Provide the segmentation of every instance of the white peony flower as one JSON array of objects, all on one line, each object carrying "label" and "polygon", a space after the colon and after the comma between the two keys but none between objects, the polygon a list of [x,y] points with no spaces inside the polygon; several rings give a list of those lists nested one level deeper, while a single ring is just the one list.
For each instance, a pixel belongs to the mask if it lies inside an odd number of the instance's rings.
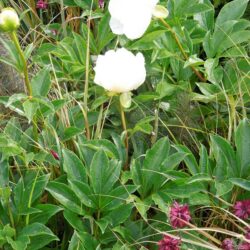
[{"label": "white peony flower", "polygon": [[131,40],[139,38],[142,36],[150,24],[153,12],[158,0],[110,0],[109,5],[109,11],[111,15],[110,25],[112,32],[118,35],[125,34]]},{"label": "white peony flower", "polygon": [[15,10],[11,8],[3,8],[0,14],[0,31],[7,32],[12,32],[16,30],[19,26],[20,25],[20,21],[18,16]]},{"label": "white peony flower", "polygon": [[111,92],[120,93],[124,93],[136,89],[145,81],[146,75],[145,63],[144,56],[140,53],[134,54],[124,48],[115,50],[111,50],[105,53],[105,55],[99,55],[97,59],[95,70],[95,75],[94,82],[107,90]]}]

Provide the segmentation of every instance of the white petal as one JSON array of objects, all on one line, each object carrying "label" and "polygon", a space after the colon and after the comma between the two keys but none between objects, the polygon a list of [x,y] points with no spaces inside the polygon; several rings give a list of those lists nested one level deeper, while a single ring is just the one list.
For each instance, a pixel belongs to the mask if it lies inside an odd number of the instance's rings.
[{"label": "white petal", "polygon": [[119,35],[125,34],[124,33],[124,29],[123,25],[119,20],[112,17],[111,17],[110,21],[109,25],[110,23],[110,27],[113,33]]},{"label": "white petal", "polygon": [[146,76],[145,64],[143,54],[139,53],[135,56],[133,53],[123,48],[116,51],[112,50],[108,51],[104,56],[100,55],[97,59],[95,70],[95,77],[94,82],[109,91],[120,93],[128,92],[139,87],[145,80]]},{"label": "white petal", "polygon": [[152,15],[153,10],[158,1],[159,0],[110,0],[109,9],[111,16],[110,26],[112,30],[115,34],[124,34],[130,39],[136,39],[142,36],[148,27],[150,23]]},{"label": "white petal", "polygon": [[140,38],[145,32],[150,24],[151,18],[151,14],[150,16],[146,14],[145,15],[136,21],[136,25],[133,21],[134,20],[129,21],[128,20],[124,26],[124,33],[128,38],[132,40]]}]

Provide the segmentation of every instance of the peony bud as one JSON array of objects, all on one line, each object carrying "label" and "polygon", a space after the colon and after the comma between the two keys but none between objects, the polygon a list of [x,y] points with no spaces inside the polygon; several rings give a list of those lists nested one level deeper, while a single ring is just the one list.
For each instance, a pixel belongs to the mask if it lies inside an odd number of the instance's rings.
[{"label": "peony bud", "polygon": [[124,92],[126,93],[122,93],[120,96],[120,102],[123,108],[130,108],[132,101],[131,95],[133,95],[129,92]]},{"label": "peony bud", "polygon": [[57,152],[53,150],[50,150],[51,155],[55,158],[53,159],[60,160],[59,156]]},{"label": "peony bud", "polygon": [[17,30],[20,25],[20,21],[18,16],[15,10],[11,8],[3,8],[0,14],[0,31],[5,32],[12,32],[16,30]]},{"label": "peony bud", "polygon": [[156,5],[153,11],[153,17],[161,19],[164,19],[168,17],[169,13],[169,11],[164,7],[160,5]]}]

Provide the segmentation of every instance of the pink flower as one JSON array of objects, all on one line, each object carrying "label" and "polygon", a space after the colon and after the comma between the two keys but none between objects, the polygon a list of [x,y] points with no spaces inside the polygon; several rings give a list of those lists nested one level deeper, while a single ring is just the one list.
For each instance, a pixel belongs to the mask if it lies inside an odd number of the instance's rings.
[{"label": "pink flower", "polygon": [[51,155],[57,160],[60,160],[58,153],[53,150],[50,150]]},{"label": "pink flower", "polygon": [[171,225],[175,228],[182,228],[186,226],[187,222],[189,222],[191,219],[191,217],[188,205],[181,205],[177,202],[175,201],[173,204],[173,205],[170,210],[170,221]]},{"label": "pink flower", "polygon": [[227,238],[223,240],[222,245],[223,246],[221,246],[223,250],[234,250],[235,248],[234,247],[234,243],[232,239],[228,238]]},{"label": "pink flower", "polygon": [[164,238],[158,242],[159,250],[180,250],[181,239],[177,239],[166,235],[164,235]]},{"label": "pink flower", "polygon": [[238,250],[250,250],[250,243],[244,242],[245,243],[241,243],[239,246]]},{"label": "pink flower", "polygon": [[244,201],[240,201],[236,202],[236,203],[233,208],[234,208],[234,214],[238,217],[242,219],[247,219],[250,215],[250,200],[242,200]]},{"label": "pink flower", "polygon": [[104,0],[99,0],[99,8],[103,9],[104,7]]},{"label": "pink flower", "polygon": [[48,3],[43,0],[38,0],[36,6],[37,9],[47,9],[48,7]]},{"label": "pink flower", "polygon": [[52,35],[56,36],[58,33],[58,31],[56,30],[51,30]]},{"label": "pink flower", "polygon": [[[244,242],[239,245],[239,249],[237,250],[250,250],[250,243],[246,242]],[[250,240],[250,228],[246,228],[246,232],[245,237],[246,239]]]}]

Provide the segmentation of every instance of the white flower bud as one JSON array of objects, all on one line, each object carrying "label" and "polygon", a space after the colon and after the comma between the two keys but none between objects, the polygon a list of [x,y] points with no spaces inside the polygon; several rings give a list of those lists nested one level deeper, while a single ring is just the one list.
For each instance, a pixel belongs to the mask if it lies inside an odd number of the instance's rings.
[{"label": "white flower bud", "polygon": [[11,8],[3,8],[0,14],[0,31],[7,32],[12,32],[16,30],[17,30],[20,25],[20,21],[18,16],[15,10]]},{"label": "white flower bud", "polygon": [[164,7],[160,5],[156,5],[153,11],[153,17],[161,19],[164,19],[168,17],[169,13],[169,11]]},{"label": "white flower bud", "polygon": [[99,55],[97,59],[95,70],[95,75],[94,82],[110,92],[118,93],[122,93],[129,92],[133,90],[138,88],[145,80],[146,76],[145,61],[143,55],[140,53],[134,54],[124,48],[115,50],[111,50],[105,53],[105,55]]},{"label": "white flower bud", "polygon": [[133,95],[129,92],[125,92],[127,93],[122,93],[120,96],[120,102],[123,108],[130,108],[130,107],[132,103],[132,99],[131,95]]}]

